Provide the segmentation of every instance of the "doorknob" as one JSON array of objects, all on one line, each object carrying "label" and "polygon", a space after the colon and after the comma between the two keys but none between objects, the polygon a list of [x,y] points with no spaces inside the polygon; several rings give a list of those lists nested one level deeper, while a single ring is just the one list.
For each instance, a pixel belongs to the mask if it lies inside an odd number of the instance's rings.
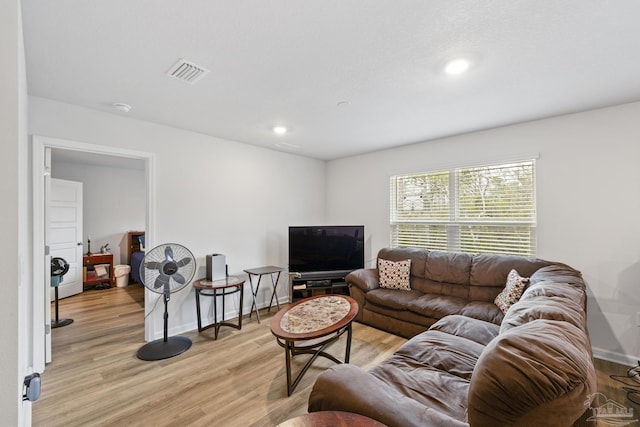
[{"label": "doorknob", "polygon": [[82,242],[78,242],[77,245],[78,246],[83,246],[83,243]]}]

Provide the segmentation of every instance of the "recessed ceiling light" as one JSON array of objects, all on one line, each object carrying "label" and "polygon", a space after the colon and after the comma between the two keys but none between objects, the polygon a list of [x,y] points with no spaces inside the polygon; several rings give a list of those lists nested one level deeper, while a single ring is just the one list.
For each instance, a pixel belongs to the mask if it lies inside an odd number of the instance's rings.
[{"label": "recessed ceiling light", "polygon": [[283,135],[283,134],[287,133],[288,129],[284,126],[276,126],[274,127],[273,128],[273,132],[279,135]]},{"label": "recessed ceiling light", "polygon": [[113,106],[116,110],[126,113],[128,113],[131,109],[132,108],[130,105],[123,103],[114,103]]},{"label": "recessed ceiling light", "polygon": [[463,73],[467,71],[471,65],[469,60],[462,58],[458,58],[447,62],[444,68],[444,73],[451,75],[458,75]]}]

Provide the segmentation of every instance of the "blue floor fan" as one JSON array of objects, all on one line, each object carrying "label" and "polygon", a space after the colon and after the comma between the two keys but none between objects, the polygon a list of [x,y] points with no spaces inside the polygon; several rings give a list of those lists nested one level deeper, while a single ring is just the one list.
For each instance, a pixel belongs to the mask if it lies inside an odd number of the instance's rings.
[{"label": "blue floor fan", "polygon": [[145,287],[151,291],[163,295],[164,303],[164,338],[147,343],[138,350],[137,357],[142,360],[149,361],[165,359],[176,356],[188,350],[193,345],[189,338],[181,336],[168,337],[168,304],[171,294],[178,292],[188,285],[194,276],[196,265],[194,256],[186,247],[172,243],[160,245],[147,252],[140,266],[140,277]]}]

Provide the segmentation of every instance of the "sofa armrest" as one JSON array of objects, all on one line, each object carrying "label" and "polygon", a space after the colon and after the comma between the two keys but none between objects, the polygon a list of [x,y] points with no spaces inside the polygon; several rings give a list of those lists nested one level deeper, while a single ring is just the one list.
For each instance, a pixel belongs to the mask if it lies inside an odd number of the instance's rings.
[{"label": "sofa armrest", "polygon": [[308,412],[335,410],[356,413],[375,419],[391,427],[460,427],[468,425],[424,405],[402,394],[379,379],[359,367],[349,364],[342,364],[333,366],[319,376],[310,394]]},{"label": "sofa armrest", "polygon": [[364,293],[379,287],[379,279],[378,272],[377,268],[368,268],[364,269],[359,269],[352,272],[348,274],[345,278],[346,284],[354,286],[358,288]]},{"label": "sofa armrest", "polygon": [[537,319],[501,333],[485,347],[474,368],[468,394],[468,417],[470,426],[571,426],[586,411],[598,390],[596,373],[590,353],[590,343],[586,331],[567,322],[556,320]]}]

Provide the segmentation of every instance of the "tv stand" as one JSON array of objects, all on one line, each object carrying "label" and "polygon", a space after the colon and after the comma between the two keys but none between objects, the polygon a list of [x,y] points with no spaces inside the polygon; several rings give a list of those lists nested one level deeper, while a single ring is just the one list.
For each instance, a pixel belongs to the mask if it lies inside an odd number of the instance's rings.
[{"label": "tv stand", "polygon": [[349,273],[339,272],[315,272],[311,273],[290,273],[290,304],[301,299],[317,295],[328,294],[338,294],[349,295],[348,287],[345,281],[345,276]]}]

